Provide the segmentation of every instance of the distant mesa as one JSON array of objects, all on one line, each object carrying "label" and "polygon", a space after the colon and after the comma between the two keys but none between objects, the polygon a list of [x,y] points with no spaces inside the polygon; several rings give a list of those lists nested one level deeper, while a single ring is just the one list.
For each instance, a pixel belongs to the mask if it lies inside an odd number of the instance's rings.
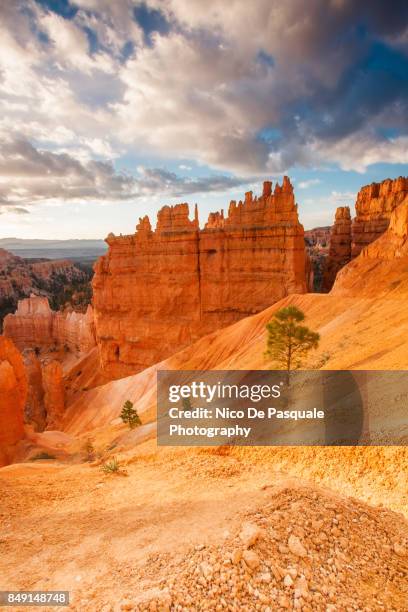
[{"label": "distant mesa", "polygon": [[310,267],[304,248],[304,231],[299,219],[292,186],[287,176],[280,185],[265,180],[261,197],[255,197],[248,191],[243,201],[231,201],[226,216],[222,211],[211,213],[203,230],[199,227],[197,207],[193,219],[189,219],[189,206],[185,203],[164,207],[159,211],[155,231],[147,216],[139,219],[135,234],[124,236],[109,235],[106,240],[109,246],[108,253],[96,262],[93,286],[96,337],[104,370],[114,377],[120,377],[137,372],[165,358],[204,335],[260,311],[290,293],[304,293],[309,289]]}]

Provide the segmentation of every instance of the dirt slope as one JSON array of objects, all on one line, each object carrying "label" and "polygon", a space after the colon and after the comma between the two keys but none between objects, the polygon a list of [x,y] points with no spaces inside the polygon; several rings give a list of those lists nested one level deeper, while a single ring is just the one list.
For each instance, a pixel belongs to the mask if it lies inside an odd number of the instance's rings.
[{"label": "dirt slope", "polygon": [[[128,476],[103,476],[99,469],[84,465],[52,468],[47,465],[11,466],[0,471],[0,583],[11,589],[70,589],[73,599],[72,609],[83,612],[99,610],[166,610],[169,602],[185,607],[175,609],[214,610],[223,597],[223,609],[240,610],[292,609],[297,598],[303,610],[344,610],[363,610],[368,602],[371,610],[405,610],[407,549],[408,527],[402,516],[381,508],[374,508],[289,477],[271,462],[219,451],[163,450],[157,454],[151,441],[143,445],[125,460]],[[240,557],[247,547],[238,535],[247,520],[262,529],[261,539],[249,548],[258,558],[260,566],[252,569]],[[306,551],[305,557],[294,554],[288,544],[291,535],[299,539]],[[162,607],[149,607],[152,600],[162,600]]]}]

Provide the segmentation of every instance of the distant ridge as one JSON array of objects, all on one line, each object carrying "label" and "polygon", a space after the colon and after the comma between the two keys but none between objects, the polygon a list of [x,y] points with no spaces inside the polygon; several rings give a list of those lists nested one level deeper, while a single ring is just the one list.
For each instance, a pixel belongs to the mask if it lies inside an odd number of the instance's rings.
[{"label": "distant ridge", "polygon": [[11,237],[9,238],[0,238],[0,247],[9,251],[15,255],[26,258],[69,259],[75,261],[93,261],[106,252],[106,243],[101,239],[69,239],[65,240],[39,239],[23,239]]}]

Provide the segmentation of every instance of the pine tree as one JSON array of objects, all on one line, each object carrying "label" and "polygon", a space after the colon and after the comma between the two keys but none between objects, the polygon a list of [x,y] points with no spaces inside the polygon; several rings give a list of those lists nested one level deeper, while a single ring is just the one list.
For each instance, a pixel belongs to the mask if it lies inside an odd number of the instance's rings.
[{"label": "pine tree", "polygon": [[319,334],[300,324],[305,318],[304,313],[294,306],[288,306],[277,311],[273,318],[266,326],[268,332],[267,339],[267,347],[266,356],[270,358],[273,363],[281,369],[286,370],[289,376],[290,371],[301,367],[303,361],[310,350],[317,348],[320,338]]},{"label": "pine tree", "polygon": [[142,424],[140,417],[137,412],[133,407],[133,403],[129,400],[124,403],[120,416],[123,422],[128,424],[131,430],[132,429]]}]

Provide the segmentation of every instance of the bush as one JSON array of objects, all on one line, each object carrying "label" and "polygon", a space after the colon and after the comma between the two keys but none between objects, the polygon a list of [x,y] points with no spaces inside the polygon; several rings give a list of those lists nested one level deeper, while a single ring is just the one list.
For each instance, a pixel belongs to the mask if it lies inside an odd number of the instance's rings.
[{"label": "bush", "polygon": [[142,424],[140,417],[137,412],[133,407],[133,403],[129,400],[127,400],[124,405],[121,412],[120,416],[123,422],[128,424],[131,430],[132,429]]},{"label": "bush", "polygon": [[112,459],[104,463],[101,467],[102,471],[106,474],[118,474],[120,471],[120,465],[118,461],[114,456]]}]

